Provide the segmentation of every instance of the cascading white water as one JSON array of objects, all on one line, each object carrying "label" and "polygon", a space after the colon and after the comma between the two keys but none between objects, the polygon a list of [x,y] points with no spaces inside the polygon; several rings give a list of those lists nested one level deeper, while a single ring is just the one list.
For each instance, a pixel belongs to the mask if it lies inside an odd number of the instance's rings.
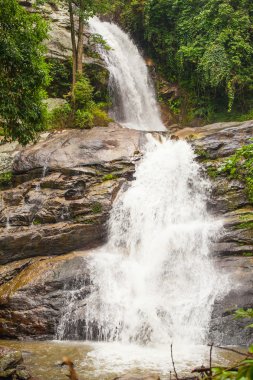
[{"label": "cascading white water", "polygon": [[[109,222],[109,241],[103,248],[94,251],[90,257],[90,293],[80,305],[79,301],[85,285],[80,283],[80,289],[72,292],[58,332],[61,338],[70,337],[74,327],[73,337],[81,336],[88,340],[115,341],[132,345],[126,354],[135,363],[137,354],[141,356],[141,363],[145,366],[153,360],[161,369],[161,360],[168,361],[168,345],[172,343],[178,348],[182,359],[183,347],[186,347],[187,357],[192,359],[196,348],[191,351],[188,346],[204,344],[206,341],[213,303],[216,297],[224,291],[226,282],[216,270],[210,256],[211,246],[221,228],[221,223],[213,219],[207,212],[206,203],[210,188],[209,182],[201,176],[199,164],[195,160],[193,149],[187,142],[166,140],[159,142],[148,134],[150,140],[146,147],[146,152],[136,169],[135,180],[122,189],[114,203]],[[100,33],[113,49],[109,51],[100,50],[110,72],[112,90],[119,101],[114,104],[114,115],[124,115],[124,125],[145,130],[158,130],[165,129],[161,122],[152,87],[149,82],[147,70],[137,49],[127,35],[114,24],[92,19],[90,25],[93,32]],[[166,349],[162,349],[163,360],[155,351],[150,351],[151,358],[145,361],[147,353],[143,354],[136,348],[136,344],[144,345],[152,350],[165,345]],[[107,354],[109,361],[119,353],[118,345],[115,352]],[[107,347],[101,356],[106,360]]]},{"label": "cascading white water", "polygon": [[137,48],[127,34],[122,31],[118,26],[112,23],[102,22],[97,17],[90,19],[89,23],[91,32],[101,35],[108,45],[110,50],[106,49],[102,46],[98,46],[98,52],[104,60],[110,73],[109,86],[113,102],[112,117],[124,126],[130,128],[145,130],[152,130],[161,131],[166,129],[161,121],[156,101],[154,89],[148,73],[147,67]]},{"label": "cascading white water", "polygon": [[128,189],[120,194],[114,204],[110,220],[110,237],[108,245],[101,252],[95,256],[91,264],[93,288],[87,302],[85,318],[87,325],[87,338],[94,338],[93,327],[101,340],[119,340],[125,342],[132,342],[157,344],[175,342],[173,343],[203,344],[207,335],[212,305],[220,289],[219,277],[214,268],[209,256],[210,242],[220,225],[209,217],[205,205],[208,183],[200,177],[199,166],[194,159],[194,154],[189,144],[183,141],[175,142],[167,141],[163,144],[151,142],[143,159],[136,171],[136,179]]}]

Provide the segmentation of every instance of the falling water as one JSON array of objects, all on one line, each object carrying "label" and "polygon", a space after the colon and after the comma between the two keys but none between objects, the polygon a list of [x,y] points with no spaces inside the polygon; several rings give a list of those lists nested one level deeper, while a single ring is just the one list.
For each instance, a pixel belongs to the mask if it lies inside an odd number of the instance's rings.
[{"label": "falling water", "polygon": [[153,87],[152,82],[149,76],[147,67],[137,48],[127,34],[122,31],[118,26],[112,23],[102,22],[96,17],[90,20],[90,28],[93,33],[100,34],[108,45],[110,49],[106,49],[102,46],[98,46],[98,52],[104,60],[110,73],[109,83],[109,87],[113,102],[112,117],[118,122],[128,128],[161,131],[166,129],[161,121]]},{"label": "falling water", "polygon": [[219,291],[219,278],[209,257],[211,241],[220,225],[209,217],[205,204],[209,185],[200,175],[200,168],[194,159],[194,154],[189,144],[183,141],[177,142],[168,141],[162,144],[151,143],[142,161],[137,168],[135,180],[129,188],[118,196],[111,213],[110,222],[110,238],[108,244],[92,261],[91,268],[93,287],[87,302],[85,315],[87,338],[95,339],[97,334],[100,340],[159,344],[174,342],[201,344],[205,342],[213,302]]},{"label": "falling water", "polygon": [[[168,348],[171,343],[178,347],[181,357],[184,346],[191,359],[196,349],[190,350],[190,346],[202,345],[206,343],[212,308],[215,299],[224,291],[226,282],[217,271],[210,256],[213,242],[221,229],[221,223],[215,220],[208,214],[206,203],[210,190],[210,182],[201,176],[200,166],[195,160],[194,151],[187,142],[166,140],[159,142],[149,135],[150,139],[142,159],[136,168],[135,180],[123,188],[115,201],[110,215],[108,243],[103,247],[94,251],[90,257],[90,293],[80,305],[84,283],[80,283],[80,295],[77,288],[68,301],[67,321],[63,316],[58,333],[59,338],[81,337],[85,339],[132,344],[127,355],[136,359],[136,355],[131,354],[137,345],[151,348],[165,346],[162,351],[168,361]],[[110,72],[110,84],[116,100],[113,111],[117,119],[123,121],[124,126],[145,130],[160,130],[165,129],[161,122],[153,91],[144,62],[137,49],[127,35],[114,24],[92,19],[90,25],[93,32],[100,33],[112,49],[108,51],[99,48],[100,53],[104,59]],[[157,355],[152,350],[152,361]],[[108,356],[110,361],[115,353]]]}]

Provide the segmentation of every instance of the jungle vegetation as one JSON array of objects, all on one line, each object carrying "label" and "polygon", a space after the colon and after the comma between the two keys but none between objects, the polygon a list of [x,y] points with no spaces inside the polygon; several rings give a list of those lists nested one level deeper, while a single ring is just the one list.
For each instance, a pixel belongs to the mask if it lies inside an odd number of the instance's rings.
[{"label": "jungle vegetation", "polygon": [[[84,70],[83,59],[85,52],[83,48],[83,33],[88,17],[95,15],[104,15],[108,19],[114,19],[131,34],[142,50],[144,55],[151,58],[155,64],[158,93],[160,79],[178,88],[178,95],[166,98],[160,95],[160,100],[176,115],[179,123],[186,125],[199,120],[201,124],[217,121],[253,119],[253,4],[251,0],[111,0],[96,1],[86,0],[50,0],[60,6],[64,6],[68,9],[73,51],[72,59],[68,68],[71,72],[60,72],[64,67],[59,62],[59,70],[54,63],[45,60],[43,41],[46,37],[48,26],[39,14],[29,13],[20,5],[18,0],[0,1],[0,54],[1,81],[0,110],[2,131],[6,138],[18,139],[23,145],[34,139],[37,132],[45,127],[45,114],[42,99],[47,96],[45,91],[53,93],[49,81],[58,85],[57,76],[62,75],[69,81],[64,83],[69,106],[65,107],[63,114],[67,114],[69,122],[74,126],[94,125],[94,112],[105,118],[106,107],[95,104],[106,99],[96,99],[96,85]],[[90,98],[80,109],[80,101],[75,102],[75,94],[81,86],[85,87]],[[49,0],[38,0],[40,4]],[[51,117],[50,122],[55,119]]]}]

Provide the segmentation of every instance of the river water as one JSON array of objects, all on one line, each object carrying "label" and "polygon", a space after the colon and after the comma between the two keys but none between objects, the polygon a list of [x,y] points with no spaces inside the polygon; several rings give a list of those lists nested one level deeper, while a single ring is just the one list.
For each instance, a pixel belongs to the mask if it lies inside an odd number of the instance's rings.
[{"label": "river water", "polygon": [[[117,354],[117,344],[114,346],[106,343],[76,342],[54,342],[50,341],[40,342],[0,341],[0,344],[11,348],[21,350],[24,358],[24,363],[36,380],[66,380],[66,376],[68,372],[67,368],[60,365],[63,356],[69,356],[74,362],[79,380],[112,380],[117,376],[121,374],[159,374],[162,380],[169,380],[171,368],[170,352],[163,352],[163,364],[167,363],[167,367],[159,371],[155,364],[157,349],[153,350],[150,347],[150,355],[146,349],[143,349],[142,356],[143,361],[142,363],[135,359],[135,356],[140,358],[140,352],[141,348],[133,345],[132,349],[126,348],[125,357]],[[206,348],[205,358],[201,361],[196,350],[196,362],[192,363],[188,362],[184,363],[184,371],[182,368],[182,363],[179,357],[175,357],[175,363],[177,370],[180,375],[189,374],[192,368],[203,364],[207,366],[209,363],[209,348]],[[213,365],[220,364],[224,365],[237,362],[240,358],[237,354],[220,350],[213,350]],[[108,356],[107,360],[99,359],[94,360],[94,352],[98,353],[100,351],[107,351]],[[153,363],[147,361],[153,358]],[[161,364],[161,354],[159,360]]]}]

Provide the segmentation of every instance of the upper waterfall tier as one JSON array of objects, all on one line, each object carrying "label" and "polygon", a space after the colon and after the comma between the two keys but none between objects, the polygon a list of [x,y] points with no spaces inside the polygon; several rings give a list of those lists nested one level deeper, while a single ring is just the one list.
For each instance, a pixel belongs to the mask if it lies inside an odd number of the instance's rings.
[{"label": "upper waterfall tier", "polygon": [[127,34],[122,31],[117,25],[110,23],[100,21],[97,17],[90,19],[89,23],[91,32],[102,36],[111,49],[106,49],[102,46],[98,46],[98,52],[104,60],[110,73],[109,83],[109,87],[113,105],[111,112],[111,116],[118,122],[127,128],[151,131],[163,131],[165,128],[161,120],[158,106],[157,106],[154,88],[145,62],[137,48]]}]

